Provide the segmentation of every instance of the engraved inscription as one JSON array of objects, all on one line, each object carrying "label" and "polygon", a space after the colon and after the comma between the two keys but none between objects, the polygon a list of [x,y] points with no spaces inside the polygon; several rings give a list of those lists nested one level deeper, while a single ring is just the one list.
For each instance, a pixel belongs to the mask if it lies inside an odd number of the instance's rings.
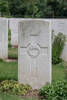
[{"label": "engraved inscription", "polygon": [[39,36],[41,31],[37,32],[38,33],[34,32],[36,33],[31,33],[30,36]]},{"label": "engraved inscription", "polygon": [[29,56],[33,57],[34,58],[38,56],[39,56],[40,52],[40,49],[38,45],[29,45],[27,52]]}]

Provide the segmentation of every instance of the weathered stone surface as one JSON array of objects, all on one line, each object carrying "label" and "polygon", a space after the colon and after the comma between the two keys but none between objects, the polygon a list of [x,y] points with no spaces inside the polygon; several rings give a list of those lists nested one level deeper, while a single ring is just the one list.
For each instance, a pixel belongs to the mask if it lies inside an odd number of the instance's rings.
[{"label": "weathered stone surface", "polygon": [[59,33],[60,32],[66,35],[67,35],[67,19],[55,19],[51,20],[52,24],[51,23],[52,28],[54,31],[55,35]]},{"label": "weathered stone surface", "polygon": [[8,58],[8,20],[5,18],[0,18],[0,59],[3,59]]},{"label": "weathered stone surface", "polygon": [[[27,20],[23,18],[10,18],[8,19],[9,21],[9,28],[11,31],[11,45],[14,46],[18,46],[18,33],[19,35],[18,30],[18,24],[20,21]],[[29,18],[28,17],[28,19],[29,19]]]},{"label": "weathered stone surface", "polygon": [[19,23],[19,49],[18,53],[19,51],[18,70],[18,79],[20,83],[29,84],[35,89],[39,89],[40,88],[45,84],[48,82],[51,82],[51,33],[50,22],[48,21],[43,20],[31,19],[33,20],[29,19],[31,20],[26,20]]},{"label": "weathered stone surface", "polygon": [[13,18],[15,19],[12,18],[10,19],[9,20],[9,27],[11,31],[11,45],[13,46],[17,46],[18,44],[18,21],[20,20]]}]

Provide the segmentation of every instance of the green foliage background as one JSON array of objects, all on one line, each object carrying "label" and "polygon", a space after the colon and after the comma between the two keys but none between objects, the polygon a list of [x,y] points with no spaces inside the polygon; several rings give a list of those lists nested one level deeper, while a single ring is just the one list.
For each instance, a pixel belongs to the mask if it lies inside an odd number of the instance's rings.
[{"label": "green foliage background", "polygon": [[0,8],[1,16],[12,17],[18,17],[29,18],[27,17],[34,18],[50,18],[54,17],[59,18],[63,18],[67,17],[67,1],[65,0],[0,0]]},{"label": "green foliage background", "polygon": [[44,86],[40,89],[40,95],[44,97],[42,98],[46,98],[48,100],[67,100],[67,81],[65,80],[60,80],[52,82],[52,84],[48,84]]}]

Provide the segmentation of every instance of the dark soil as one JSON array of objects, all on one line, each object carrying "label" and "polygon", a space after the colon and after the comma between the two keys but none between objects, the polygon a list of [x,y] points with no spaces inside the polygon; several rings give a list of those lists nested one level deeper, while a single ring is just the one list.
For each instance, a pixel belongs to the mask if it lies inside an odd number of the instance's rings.
[{"label": "dark soil", "polygon": [[6,62],[14,62],[18,60],[19,59],[5,59]]},{"label": "dark soil", "polygon": [[22,97],[25,98],[29,98],[27,99],[32,98],[38,99],[38,100],[42,98],[39,94],[39,90],[35,89],[35,90],[30,91],[24,96]]},{"label": "dark soil", "polygon": [[12,48],[18,48],[18,46],[12,46]]}]

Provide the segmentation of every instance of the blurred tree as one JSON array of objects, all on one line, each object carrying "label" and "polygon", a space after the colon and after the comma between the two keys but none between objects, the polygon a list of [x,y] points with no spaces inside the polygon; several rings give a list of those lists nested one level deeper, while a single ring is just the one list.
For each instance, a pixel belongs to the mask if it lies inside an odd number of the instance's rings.
[{"label": "blurred tree", "polygon": [[51,10],[51,7],[48,5],[46,4],[48,3],[47,0],[38,0],[38,12],[36,16],[39,17],[45,18],[46,17],[51,17],[51,12],[52,14]]},{"label": "blurred tree", "polygon": [[32,17],[32,18],[36,17],[36,15],[38,11],[38,5],[37,7],[38,0],[27,0],[29,1],[25,0],[26,8],[26,12],[24,17]]},{"label": "blurred tree", "polygon": [[0,8],[1,16],[8,15],[9,15],[9,12],[8,1],[2,0],[0,0]]},{"label": "blurred tree", "polygon": [[28,17],[37,18],[35,17],[40,18],[47,18],[52,17],[50,18],[55,17],[67,17],[67,0],[0,0],[0,11],[2,14],[2,16],[6,14],[8,14],[9,16],[9,14],[14,17]]}]

